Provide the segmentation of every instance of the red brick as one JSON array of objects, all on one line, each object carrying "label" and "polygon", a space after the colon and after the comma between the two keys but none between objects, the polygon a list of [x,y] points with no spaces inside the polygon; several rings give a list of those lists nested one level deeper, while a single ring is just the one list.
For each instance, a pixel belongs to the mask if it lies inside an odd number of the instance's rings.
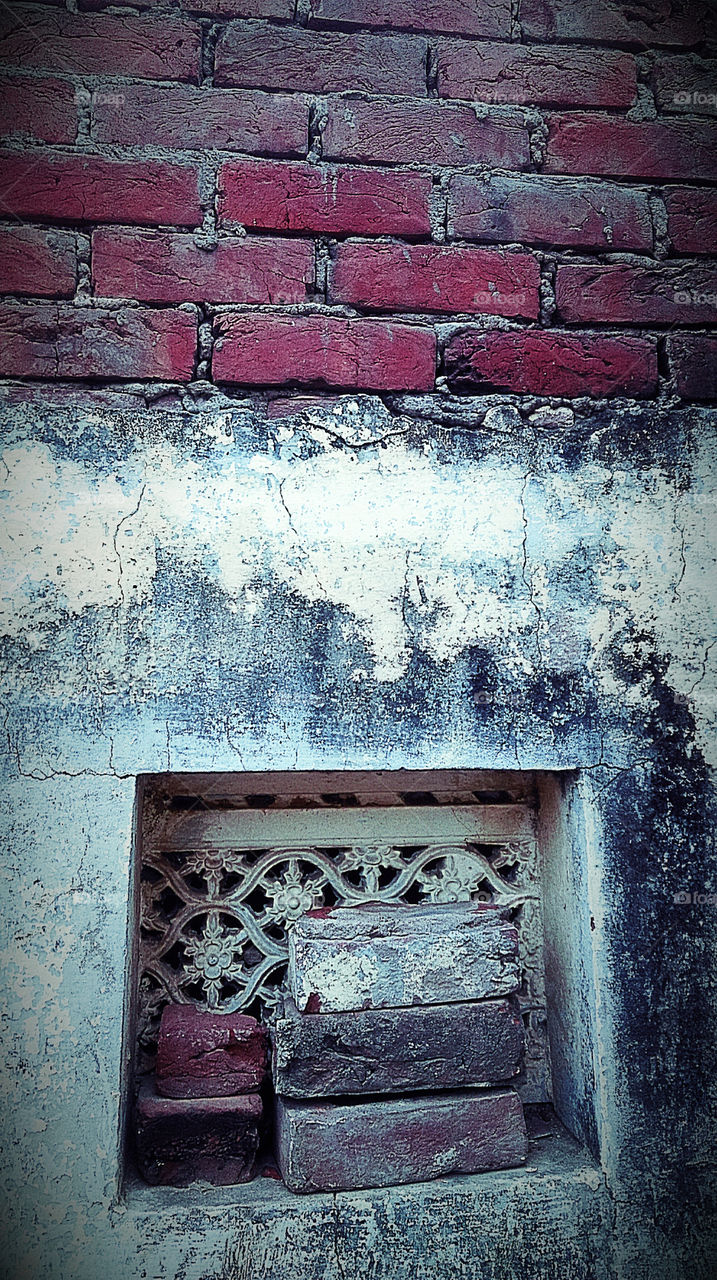
[{"label": "red brick", "polygon": [[636,66],[633,57],[624,53],[592,49],[582,50],[441,40],[436,43],[439,96],[487,102],[567,106],[575,105],[628,107],[635,97],[637,88]]},{"label": "red brick", "polygon": [[238,1013],[224,1014],[201,1010],[188,1005],[169,1004],[163,1009],[159,1033],[156,1072],[157,1091],[164,1097],[179,1098],[206,1098],[258,1092],[264,1081],[267,1069],[267,1035],[255,1018]]},{"label": "red brick", "polygon": [[76,74],[105,72],[158,79],[198,80],[200,60],[200,30],[198,24],[177,18],[113,14],[83,15],[31,6],[11,9],[6,6],[0,12],[0,61],[27,67],[45,68]]},{"label": "red brick", "polygon": [[67,232],[20,226],[7,226],[0,229],[0,293],[13,293],[54,297],[71,297],[75,291],[77,267],[76,243],[74,235]]},{"label": "red brick", "polygon": [[287,28],[258,23],[230,23],[220,35],[216,50],[215,84],[271,89],[299,89],[318,93],[352,90],[426,96],[426,42],[416,37],[387,37],[376,35],[316,32],[299,28]]},{"label": "red brick", "polygon": [[682,334],[671,337],[668,341],[668,353],[678,393],[687,400],[717,400],[717,335]]},{"label": "red brick", "polygon": [[511,0],[453,0],[448,4],[441,0],[345,0],[310,0],[311,17],[314,22],[328,25],[334,23],[349,26],[374,26],[423,31],[450,32],[493,38],[511,39]]},{"label": "red brick", "polygon": [[140,1172],[150,1184],[185,1186],[203,1179],[215,1185],[231,1185],[248,1181],[253,1177],[262,1115],[262,1102],[258,1095],[181,1100],[158,1097],[150,1084],[144,1083],[135,1108],[135,1144]]},{"label": "red brick", "polygon": [[571,179],[547,178],[536,175],[478,177],[466,174],[456,174],[449,181],[449,234],[463,238],[499,243],[523,242],[572,247],[589,247],[620,250],[652,251],[653,233],[648,200],[645,193],[606,183],[577,182]]},{"label": "red brick", "polygon": [[213,149],[305,155],[308,148],[309,103],[307,98],[297,94],[289,96],[259,92],[187,86],[155,86],[137,84],[121,86],[122,100],[118,105],[100,100],[92,104],[92,135],[99,142],[130,144],[134,143],[202,150]]},{"label": "red brick", "polygon": [[[183,0],[154,0],[131,0],[131,7],[144,10],[149,9],[183,8],[195,14],[223,17],[268,18],[293,19],[295,7],[295,0]],[[84,11],[97,11],[116,5],[116,0],[79,0],[79,10]],[[64,0],[53,0],[51,2],[64,4]]]},{"label": "red brick", "polygon": [[3,184],[0,188],[0,210],[5,214],[74,222],[120,222],[144,224],[160,223],[194,226],[201,222],[196,169],[155,161],[116,161],[88,155],[38,156],[32,153],[21,155],[5,155],[2,159]]},{"label": "red brick", "polygon": [[10,377],[53,378],[85,378],[89,377],[134,379],[153,378],[187,381],[191,380],[196,344],[197,322],[195,316],[185,311],[163,311],[126,307],[115,310],[45,302],[41,303],[5,303],[0,306],[0,375]]},{"label": "red brick", "polygon": [[68,82],[47,77],[17,77],[3,79],[0,89],[0,113],[3,123],[3,135],[6,140],[14,136],[52,143],[69,144],[75,141],[78,124],[78,111],[75,98],[76,92],[75,86]]},{"label": "red brick", "polygon": [[633,122],[608,116],[574,115],[554,115],[549,118],[549,134],[545,172],[666,179],[717,179],[717,133],[713,127],[696,121],[655,121]]},{"label": "red brick", "polygon": [[520,332],[486,332],[464,331],[449,340],[445,355],[449,384],[454,389],[496,390],[532,394],[569,396],[650,396],[656,392],[658,377],[656,341],[649,339],[621,335],[617,337],[593,333],[568,333],[528,330]]},{"label": "red brick", "polygon": [[668,233],[674,250],[680,253],[717,254],[717,193],[714,189],[681,187],[669,189],[663,194],[668,216]]},{"label": "red brick", "polygon": [[226,163],[220,172],[220,221],[234,220],[246,226],[282,230],[307,230],[328,233],[349,233],[415,235],[430,234],[429,204],[431,192],[430,175],[414,173],[259,161]]},{"label": "red brick", "polygon": [[191,234],[139,232],[106,228],[94,233],[92,240],[92,268],[95,291],[101,297],[119,297],[156,302],[183,302],[292,304],[306,301],[308,284],[314,281],[314,246],[308,241],[239,237],[221,238],[212,252],[198,248]]},{"label": "red brick", "polygon": [[559,316],[566,322],[587,321],[600,321],[604,323],[665,324],[697,324],[714,322],[717,318],[717,271],[701,264],[674,265],[662,264],[652,267],[641,267],[627,264],[558,266],[556,282],[556,298]]},{"label": "red brick", "polygon": [[717,114],[717,62],[702,62],[697,64],[690,57],[660,57],[652,68],[651,81],[658,107],[668,112],[704,114],[713,117]]},{"label": "red brick", "polygon": [[538,317],[540,275],[537,261],[527,254],[503,253],[496,250],[435,245],[404,245],[384,241],[372,244],[349,242],[338,247],[330,273],[329,296],[331,301],[380,310],[481,313],[528,318]]},{"label": "red brick", "polygon": [[323,134],[323,153],[325,157],[404,164],[410,163],[452,165],[484,163],[509,168],[521,168],[530,161],[528,132],[518,114],[479,119],[471,107],[418,100],[404,102],[348,97],[329,100],[327,121]]},{"label": "red brick", "polygon": [[258,385],[310,384],[371,390],[428,390],[433,387],[435,374],[435,336],[431,330],[403,324],[312,315],[300,316],[250,314],[218,316],[213,370],[216,380]]},{"label": "red brick", "polygon": [[623,44],[639,48],[663,45],[694,45],[705,39],[714,28],[714,18],[707,3],[701,0],[630,0],[521,0],[520,21],[524,39],[544,41],[579,40],[602,41],[613,44]]}]

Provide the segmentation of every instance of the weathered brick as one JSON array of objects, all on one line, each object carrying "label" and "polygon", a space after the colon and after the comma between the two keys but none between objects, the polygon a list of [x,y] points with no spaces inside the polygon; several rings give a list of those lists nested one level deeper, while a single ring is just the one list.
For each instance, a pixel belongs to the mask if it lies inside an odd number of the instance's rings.
[{"label": "weathered brick", "polygon": [[92,271],[96,294],[105,297],[119,297],[157,302],[182,302],[291,304],[306,301],[308,285],[314,281],[314,249],[310,242],[272,238],[223,237],[210,252],[197,247],[192,234],[125,231],[112,228],[95,231],[92,240]]},{"label": "weathered brick", "polygon": [[277,1100],[277,1158],[284,1182],[294,1192],[336,1191],[386,1186],[422,1181],[457,1173],[472,1173],[515,1167],[525,1162],[528,1146],[523,1112],[519,1097],[513,1090],[486,1090],[342,1103],[326,1103]]},{"label": "weathered brick", "polygon": [[528,132],[520,116],[509,113],[479,119],[471,107],[432,101],[388,101],[382,98],[330,98],[327,110],[327,120],[323,133],[323,153],[325,157],[384,163],[457,165],[482,163],[509,168],[523,168],[530,160]]},{"label": "weathered brick", "polygon": [[23,155],[7,154],[2,157],[2,184],[0,188],[0,210],[17,216],[75,222],[114,222],[195,226],[202,222],[202,214],[198,193],[198,174],[193,167],[148,160],[119,161],[86,155],[42,155],[27,153]]},{"label": "weathered brick", "polygon": [[167,1004],[163,1010],[159,1033],[156,1066],[156,1083],[158,1092],[167,1098],[205,1098],[258,1092],[263,1084],[267,1069],[267,1039],[265,1031],[254,1018],[241,1014],[219,1014],[185,1005]]},{"label": "weathered brick", "polygon": [[276,1092],[282,1096],[304,1098],[436,1090],[509,1081],[520,1071],[523,1044],[523,1025],[517,1005],[513,1000],[488,1000],[471,1003],[334,1013],[299,1014],[290,1000],[272,1030],[272,1072]]},{"label": "weathered brick", "polygon": [[656,392],[658,377],[656,340],[622,335],[615,337],[606,334],[527,330],[519,332],[487,332],[465,331],[450,338],[445,354],[448,382],[452,389],[500,390],[528,394],[576,396],[651,396]]},{"label": "weathered brick", "polygon": [[449,5],[442,0],[309,0],[312,19],[318,23],[365,26],[375,26],[424,31],[449,32],[509,40],[511,36],[511,11],[510,0],[482,0],[479,4],[472,0],[452,0]]},{"label": "weathered brick", "polygon": [[668,233],[674,250],[679,253],[717,254],[717,193],[714,189],[682,187],[669,189],[663,195],[668,217]]},{"label": "weathered brick", "polygon": [[77,268],[76,239],[71,233],[23,226],[7,226],[0,229],[0,292],[55,297],[70,297],[75,292]]},{"label": "weathered brick", "polygon": [[714,18],[709,5],[699,0],[617,0],[521,0],[520,21],[524,39],[551,42],[565,40],[591,40],[640,48],[664,45],[695,45],[705,39],[714,27]]},{"label": "weathered brick", "polygon": [[200,62],[200,29],[197,23],[164,15],[160,17],[102,13],[90,16],[36,6],[4,7],[0,13],[0,61],[28,68],[44,68],[77,74],[107,72],[147,78],[198,81]]},{"label": "weathered brick", "polygon": [[259,92],[187,86],[155,86],[136,84],[121,86],[122,101],[118,104],[100,99],[92,104],[92,137],[101,142],[188,148],[305,155],[308,148],[309,103],[307,98],[299,94],[289,96]]},{"label": "weathered brick", "polygon": [[679,395],[688,400],[717,401],[717,335],[682,334],[670,337],[667,344],[670,364],[674,374],[676,387]]},{"label": "weathered brick", "polygon": [[197,323],[194,315],[179,310],[163,311],[129,307],[112,310],[86,306],[78,307],[65,303],[5,303],[0,306],[0,374],[11,377],[140,379],[155,378],[183,381],[191,380],[196,345]]},{"label": "weathered brick", "polygon": [[717,318],[717,270],[702,264],[679,264],[661,263],[653,267],[643,267],[626,264],[590,265],[571,264],[558,267],[556,282],[556,299],[559,317],[567,322],[586,321],[643,324],[697,324],[714,322]]},{"label": "weathered brick", "polygon": [[527,318],[538,318],[540,274],[537,260],[527,254],[501,252],[497,250],[445,245],[409,245],[383,241],[376,243],[345,243],[336,250],[329,277],[329,300],[379,310],[480,313]]},{"label": "weathered brick", "polygon": [[221,34],[216,47],[215,84],[270,89],[295,89],[319,93],[352,90],[419,96],[426,96],[426,41],[414,36],[390,37],[367,34],[321,33],[299,28],[287,28],[258,23],[230,23]]},{"label": "weathered brick", "polygon": [[185,1186],[199,1179],[218,1185],[231,1185],[252,1179],[259,1142],[262,1107],[261,1098],[256,1095],[194,1099],[177,1099],[158,1096],[150,1084],[144,1084],[141,1089],[135,1108],[135,1142],[138,1166],[143,1178],[151,1184]]},{"label": "weathered brick", "polygon": [[[195,14],[206,16],[255,18],[274,18],[290,20],[294,17],[295,0],[183,0],[143,0],[132,0],[132,7],[139,9],[182,7]],[[117,0],[78,0],[79,10],[99,10],[115,6]],[[63,0],[53,0],[61,4]]]},{"label": "weathered brick", "polygon": [[461,903],[390,907],[375,904],[311,912],[299,919],[290,935],[288,981],[293,1001],[300,1011],[315,1013],[460,1002],[510,994],[518,988],[517,932],[500,908],[485,904]]},{"label": "weathered brick", "polygon": [[246,226],[282,230],[307,230],[328,233],[347,233],[417,235],[430,235],[429,205],[431,193],[431,178],[428,174],[274,162],[238,162],[226,162],[220,173],[219,213],[221,222],[236,221]]},{"label": "weathered brick", "polygon": [[78,124],[78,112],[75,86],[66,81],[45,77],[31,77],[13,76],[4,77],[0,85],[0,109],[3,137],[7,140],[14,136],[51,143],[67,144],[75,142]]},{"label": "weathered brick", "polygon": [[464,41],[440,40],[436,43],[438,78],[438,92],[441,97],[474,100],[484,102],[568,106],[604,106],[627,107],[633,102],[637,88],[637,76],[634,58],[627,54],[613,51],[501,44],[486,44]]},{"label": "weathered brick", "polygon": [[717,132],[705,122],[669,120],[634,122],[609,116],[572,114],[549,116],[549,133],[545,166],[545,172],[667,179],[717,179]]},{"label": "weathered brick", "polygon": [[705,114],[714,118],[717,113],[717,62],[698,61],[686,56],[660,57],[652,67],[650,80],[658,107],[668,112]]},{"label": "weathered brick", "polygon": [[301,316],[251,313],[239,315],[224,314],[217,318],[213,369],[216,380],[254,385],[310,384],[371,390],[428,390],[433,387],[435,376],[435,335],[431,330],[405,324],[312,315]]},{"label": "weathered brick", "polygon": [[466,173],[451,176],[449,187],[449,235],[497,243],[524,242],[560,246],[652,251],[653,232],[648,199],[645,193],[606,183],[577,182],[570,179],[546,178],[538,175],[477,177]]}]

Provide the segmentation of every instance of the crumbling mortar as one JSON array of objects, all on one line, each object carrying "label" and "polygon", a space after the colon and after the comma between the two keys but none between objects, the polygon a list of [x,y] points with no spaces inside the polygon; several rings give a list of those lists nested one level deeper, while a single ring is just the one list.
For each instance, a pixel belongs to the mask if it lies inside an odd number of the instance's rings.
[{"label": "crumbling mortar", "polygon": [[431,40],[428,40],[426,50],[426,81],[427,97],[430,99],[438,99],[438,60],[434,46]]},{"label": "crumbling mortar", "polygon": [[76,235],[77,279],[76,291],[74,301],[78,304],[86,305],[91,300],[92,294],[91,261],[91,241],[89,236],[78,231]]},{"label": "crumbling mortar", "polygon": [[450,171],[440,171],[432,175],[432,184],[429,208],[429,217],[432,239],[439,243],[444,243],[448,237],[448,187],[450,179]]},{"label": "crumbling mortar", "polygon": [[322,134],[328,118],[328,106],[325,98],[316,98],[309,104],[308,119],[307,163],[316,163],[321,160],[323,152]]},{"label": "crumbling mortar", "polygon": [[213,86],[214,78],[216,44],[221,29],[216,23],[209,21],[200,21],[201,37],[200,72],[199,82],[201,86]]},{"label": "crumbling mortar", "polygon": [[671,243],[668,231],[668,214],[662,193],[651,193],[648,197],[648,204],[653,233],[654,254],[656,258],[663,259],[669,255],[671,248]]},{"label": "crumbling mortar", "polygon": [[531,166],[534,171],[540,171],[545,161],[547,151],[548,135],[548,125],[542,114],[534,109],[525,109],[524,114],[525,124],[528,131]]},{"label": "crumbling mortar", "polygon": [[557,267],[556,257],[542,253],[540,257],[540,280],[539,293],[540,301],[539,320],[541,325],[545,327],[551,327],[557,308],[555,286]]},{"label": "crumbling mortar", "polygon": [[198,306],[198,315],[197,346],[195,365],[193,372],[193,379],[202,382],[206,380],[211,380],[211,368],[214,344],[213,326],[203,306]]},{"label": "crumbling mortar", "polygon": [[514,42],[522,42],[523,38],[522,27],[520,21],[520,14],[521,0],[510,0],[510,39]]},{"label": "crumbling mortar", "polygon": [[654,94],[650,86],[642,83],[638,83],[635,103],[627,112],[626,119],[632,122],[652,121],[657,119],[657,109],[655,103]]}]

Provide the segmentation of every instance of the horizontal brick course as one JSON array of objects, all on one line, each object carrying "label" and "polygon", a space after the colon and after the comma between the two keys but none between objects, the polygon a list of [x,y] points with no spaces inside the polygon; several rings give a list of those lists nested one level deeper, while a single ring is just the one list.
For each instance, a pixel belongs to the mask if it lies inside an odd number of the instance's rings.
[{"label": "horizontal brick course", "polygon": [[549,133],[544,171],[556,173],[642,178],[706,180],[717,177],[717,138],[715,129],[700,121],[652,121],[634,122],[601,115],[568,114],[549,116]]},{"label": "horizontal brick course", "polygon": [[717,62],[705,62],[682,56],[659,58],[653,66],[650,78],[658,107],[667,112],[704,114],[714,119],[717,115]]},{"label": "horizontal brick course", "polygon": [[154,378],[189,381],[192,375],[197,336],[197,321],[194,315],[181,310],[161,311],[130,307],[113,310],[62,303],[6,303],[0,304],[0,375],[8,377],[52,378],[78,378],[99,377],[118,379]]},{"label": "horizontal brick course", "polygon": [[418,235],[430,233],[429,205],[431,193],[431,176],[414,173],[274,162],[227,162],[220,171],[219,222],[234,221],[250,227],[283,230],[305,230],[329,233],[348,233]]},{"label": "horizontal brick course", "polygon": [[381,99],[337,98],[329,100],[326,125],[323,132],[323,153],[324,157],[397,164],[412,163],[450,165],[483,163],[510,168],[520,168],[528,163],[530,156],[527,130],[519,116],[510,114],[479,119],[470,107],[421,100],[387,101]]},{"label": "horizontal brick course", "polygon": [[198,248],[191,234],[140,232],[105,228],[94,233],[92,239],[92,272],[95,291],[100,297],[116,297],[155,302],[181,302],[293,304],[306,301],[308,285],[314,281],[314,246],[307,241],[238,237],[221,238],[211,252]]},{"label": "horizontal brick course", "polygon": [[521,0],[520,21],[524,39],[547,41],[594,40],[640,48],[664,45],[694,45],[705,39],[715,24],[709,5],[702,0],[678,0],[674,3],[659,3],[655,0],[640,5],[624,0]]},{"label": "horizontal brick course", "polygon": [[[168,4],[204,16],[248,18],[275,18],[289,21],[293,18],[295,9],[295,0],[183,0],[142,0],[131,0],[131,7],[144,10],[157,8],[164,9]],[[96,11],[116,6],[116,0],[78,0],[79,11]],[[52,2],[62,3],[62,0],[52,0]]]},{"label": "horizontal brick course", "polygon": [[221,33],[216,47],[215,84],[271,89],[295,89],[319,93],[352,90],[418,96],[426,96],[426,42],[418,37],[406,36],[387,37],[369,34],[323,33],[297,28],[283,28],[263,23],[232,23]]},{"label": "horizontal brick course", "polygon": [[0,61],[25,67],[41,68],[73,74],[106,73],[160,79],[198,81],[200,58],[200,29],[197,23],[177,17],[104,13],[94,15],[78,14],[36,6],[0,10]]},{"label": "horizontal brick course", "polygon": [[293,316],[252,314],[221,315],[214,326],[217,334],[213,363],[214,376],[216,380],[256,385],[269,385],[318,383],[331,387],[373,390],[430,390],[435,382],[435,336],[431,330],[403,324],[361,319],[342,319],[320,315]]},{"label": "horizontal brick course", "polygon": [[540,273],[537,261],[529,255],[457,246],[424,245],[410,246],[387,242],[370,244],[349,242],[337,248],[329,277],[329,301],[382,310],[479,313],[528,318],[538,317]]},{"label": "horizontal brick course", "polygon": [[651,396],[656,392],[658,379],[656,343],[654,339],[622,335],[615,337],[594,332],[581,334],[531,330],[520,332],[478,332],[468,330],[454,336],[447,345],[445,359],[449,384],[452,389],[498,390],[529,394],[577,396]]},{"label": "horizontal brick course", "polygon": [[12,293],[53,297],[70,297],[75,292],[77,269],[77,248],[75,236],[68,232],[21,226],[0,227],[0,293]]},{"label": "horizontal brick course", "polygon": [[642,267],[625,264],[587,265],[570,265],[558,266],[556,281],[556,299],[559,317],[566,322],[593,321],[607,324],[625,322],[639,325],[652,324],[699,324],[717,321],[717,271],[702,264],[671,265],[663,264],[653,267]]},{"label": "horizontal brick course", "polygon": [[352,0],[310,0],[310,10],[313,21],[328,24],[332,23],[414,29],[420,31],[453,32],[488,38],[511,39],[511,0],[453,0],[448,4],[443,0]]},{"label": "horizontal brick course", "polygon": [[198,225],[202,217],[198,194],[198,175],[194,168],[156,161],[118,161],[85,155],[57,155],[53,157],[36,153],[1,156],[0,213],[26,217],[75,222],[118,222],[146,224]]},{"label": "horizontal brick course", "polygon": [[628,107],[635,97],[637,85],[636,65],[632,56],[624,53],[595,49],[581,50],[500,44],[483,44],[465,41],[440,40],[436,42],[439,96],[488,102],[565,106],[605,106]]},{"label": "horizontal brick course", "polygon": [[680,253],[710,254],[717,253],[717,192],[713,189],[681,187],[667,190],[663,195],[668,217],[668,233],[674,250]]},{"label": "horizontal brick course", "polygon": [[67,81],[46,77],[4,76],[0,85],[0,114],[3,137],[7,140],[16,136],[25,139],[58,144],[69,144],[75,141],[78,124],[78,111],[75,86]]},{"label": "horizontal brick course", "polygon": [[669,361],[675,378],[676,389],[681,396],[689,400],[717,400],[717,335],[691,335],[683,334],[670,337],[667,344]]}]

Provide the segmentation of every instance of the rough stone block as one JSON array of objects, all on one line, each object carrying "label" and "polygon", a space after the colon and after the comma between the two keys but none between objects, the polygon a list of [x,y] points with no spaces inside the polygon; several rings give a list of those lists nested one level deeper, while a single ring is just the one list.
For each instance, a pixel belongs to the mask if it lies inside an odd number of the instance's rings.
[{"label": "rough stone block", "polygon": [[517,933],[500,908],[482,903],[409,906],[363,906],[310,913],[298,920],[289,940],[289,980],[293,1001],[302,1012],[335,1012],[345,1010],[462,1002],[513,993],[518,987]]},{"label": "rough stone block", "polygon": [[262,1103],[259,1095],[195,1100],[163,1098],[157,1095],[151,1085],[144,1084],[136,1104],[135,1119],[136,1154],[140,1172],[147,1182],[154,1184],[185,1186],[200,1180],[217,1185],[227,1185],[249,1181],[253,1175],[262,1115]]},{"label": "rough stone block", "polygon": [[308,1098],[448,1089],[510,1081],[520,1070],[523,1042],[523,1025],[516,1003],[511,999],[406,1008],[300,1015],[292,1001],[287,1001],[283,1015],[277,1019],[272,1032],[272,1071],[276,1092],[286,1097]]},{"label": "rough stone block", "polygon": [[516,1167],[526,1160],[528,1145],[522,1105],[514,1090],[491,1090],[384,1099],[349,1103],[277,1102],[277,1158],[284,1182],[294,1192],[337,1191],[428,1181],[444,1175],[479,1172]]},{"label": "rough stone block", "polygon": [[193,1006],[170,1004],[164,1007],[159,1033],[156,1069],[157,1092],[169,1098],[205,1098],[255,1092],[262,1086],[267,1064],[267,1041],[265,1032],[256,1019],[242,1014],[219,1014],[197,1010]]}]

